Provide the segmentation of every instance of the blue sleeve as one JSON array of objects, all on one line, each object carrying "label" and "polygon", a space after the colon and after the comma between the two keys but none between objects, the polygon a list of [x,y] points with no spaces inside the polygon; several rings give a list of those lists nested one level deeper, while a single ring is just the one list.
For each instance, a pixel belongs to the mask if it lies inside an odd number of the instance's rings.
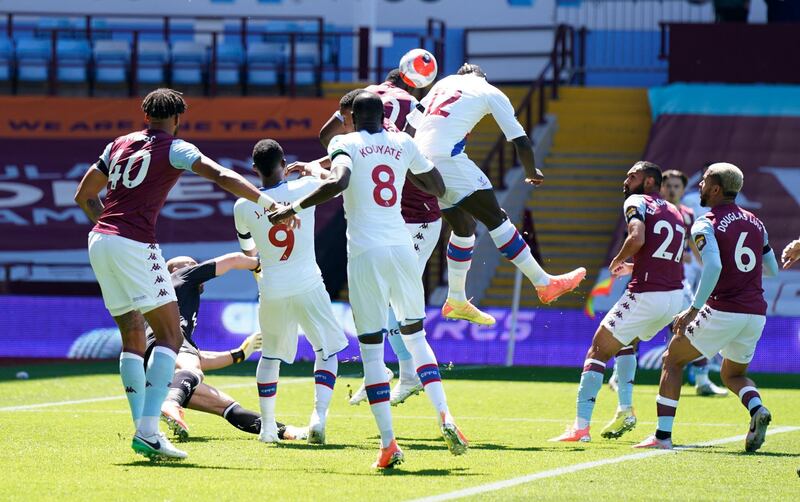
[{"label": "blue sleeve", "polygon": [[172,143],[170,148],[169,157],[170,164],[175,168],[190,171],[192,170],[192,165],[200,158],[201,154],[198,148],[192,144],[176,138]]},{"label": "blue sleeve", "polygon": [[714,235],[714,231],[713,226],[707,218],[701,217],[696,221],[692,227],[692,236],[697,248],[701,255],[703,264],[703,270],[692,305],[695,308],[700,309],[706,302],[715,288],[722,270],[722,264],[718,244]]},{"label": "blue sleeve", "polygon": [[624,217],[627,225],[629,223],[634,219],[639,219],[640,221],[644,221],[647,207],[645,200],[641,195],[635,194],[628,197],[625,201],[623,207]]},{"label": "blue sleeve", "polygon": [[764,276],[770,277],[774,277],[778,275],[779,271],[779,266],[774,252],[771,248],[768,253],[763,255],[762,262],[762,272]]}]

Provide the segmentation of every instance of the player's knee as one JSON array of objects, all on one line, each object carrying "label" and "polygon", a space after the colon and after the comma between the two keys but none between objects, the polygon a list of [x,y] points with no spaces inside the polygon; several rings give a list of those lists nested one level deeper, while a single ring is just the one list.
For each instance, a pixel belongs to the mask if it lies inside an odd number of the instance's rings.
[{"label": "player's knee", "polygon": [[384,340],[384,335],[383,331],[380,332],[363,334],[357,336],[360,343],[367,344],[382,344]]}]

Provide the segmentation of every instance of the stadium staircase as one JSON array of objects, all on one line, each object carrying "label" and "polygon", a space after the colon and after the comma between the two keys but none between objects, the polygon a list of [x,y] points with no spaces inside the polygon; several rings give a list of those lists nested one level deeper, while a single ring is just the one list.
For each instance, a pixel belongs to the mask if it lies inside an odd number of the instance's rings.
[{"label": "stadium staircase", "polygon": [[[576,294],[566,295],[553,304],[553,308],[582,308],[587,294],[594,284],[599,270],[603,266],[623,202],[622,183],[627,169],[641,156],[647,142],[651,121],[646,89],[563,87],[558,100],[548,102],[548,113],[556,115],[558,127],[550,153],[544,160],[545,185],[531,193],[527,206],[532,213],[541,254],[547,271],[556,274],[566,272],[578,266],[587,267],[587,278]],[[515,267],[503,260],[481,302],[485,306],[510,306],[512,301]],[[525,283],[520,303],[522,307],[540,307],[534,288]]]}]

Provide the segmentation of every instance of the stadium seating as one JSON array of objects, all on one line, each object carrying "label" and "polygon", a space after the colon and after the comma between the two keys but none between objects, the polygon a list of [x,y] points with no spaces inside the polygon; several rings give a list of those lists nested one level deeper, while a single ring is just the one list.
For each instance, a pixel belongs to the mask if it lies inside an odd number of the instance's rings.
[{"label": "stadium seating", "polygon": [[203,74],[205,66],[207,62],[207,46],[198,43],[187,41],[178,41],[173,44],[172,51],[172,82],[175,84],[199,85],[203,83]]},{"label": "stadium seating", "polygon": [[24,38],[17,41],[16,47],[17,67],[19,81],[23,83],[30,82],[47,82],[49,75],[49,67],[52,56],[52,48],[50,39],[42,39]]},{"label": "stadium seating", "polygon": [[130,45],[127,41],[119,40],[99,40],[94,43],[95,73],[95,78],[98,83],[111,84],[121,84],[125,82],[130,58]]},{"label": "stadium seating", "polygon": [[166,81],[165,67],[169,60],[169,48],[167,42],[160,40],[145,40],[139,42],[138,49],[138,65],[136,75],[139,82],[143,84],[160,84]]},{"label": "stadium seating", "polygon": [[86,82],[88,75],[87,67],[92,55],[92,50],[87,40],[79,40],[59,39],[56,46],[57,64],[56,76],[60,82],[77,83]]},{"label": "stadium seating", "polygon": [[253,86],[271,86],[278,85],[278,75],[284,61],[284,48],[283,44],[262,42],[256,42],[248,45],[247,50],[247,84]]},{"label": "stadium seating", "polygon": [[10,82],[12,75],[12,66],[14,54],[14,50],[13,41],[7,38],[0,38],[0,84],[6,85]]},{"label": "stadium seating", "polygon": [[244,60],[244,51],[241,45],[237,42],[227,42],[217,46],[217,61],[215,71],[215,77],[218,85],[229,86],[241,85],[241,75],[240,68]]}]

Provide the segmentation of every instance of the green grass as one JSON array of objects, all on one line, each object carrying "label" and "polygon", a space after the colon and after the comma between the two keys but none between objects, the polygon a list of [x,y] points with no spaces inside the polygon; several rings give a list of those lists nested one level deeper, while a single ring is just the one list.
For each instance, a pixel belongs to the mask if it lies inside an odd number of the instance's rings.
[{"label": "green grass", "polygon": [[[398,441],[406,454],[406,463],[394,472],[380,474],[370,470],[379,442],[368,406],[350,407],[346,402],[349,385],[354,388],[360,383],[356,378],[339,378],[329,420],[327,446],[313,447],[303,443],[260,444],[255,437],[236,430],[220,417],[187,411],[193,437],[183,445],[191,457],[183,463],[154,464],[135,455],[130,448],[131,423],[113,362],[0,368],[0,408],[117,395],[120,399],[45,407],[26,411],[0,411],[0,500],[78,499],[83,500],[238,500],[260,498],[267,500],[403,500],[443,493],[580,463],[635,454],[630,446],[654,430],[656,373],[641,373],[634,397],[640,423],[638,428],[618,441],[601,440],[599,430],[612,415],[617,399],[605,388],[599,395],[594,424],[595,442],[583,445],[548,443],[572,420],[578,371],[529,368],[459,368],[443,373],[451,408],[473,445],[465,457],[451,457],[438,434],[436,421],[424,394],[393,410]],[[585,500],[589,498],[715,500],[799,500],[800,486],[796,471],[800,464],[800,430],[770,436],[759,454],[744,454],[742,441],[598,467],[473,496],[474,500]],[[748,416],[735,397],[715,399],[697,397],[685,386],[674,433],[676,444],[688,445],[745,434]],[[309,365],[295,365],[284,370],[285,383],[278,387],[278,418],[302,426],[310,413],[313,394]],[[773,427],[800,426],[800,391],[793,389],[794,376],[761,376],[763,400],[773,413]],[[247,364],[208,376],[207,382],[222,387],[247,407],[258,409],[252,366]],[[351,363],[340,366],[341,374],[358,374],[360,365]],[[13,379],[20,368],[32,374],[28,381]]]}]

